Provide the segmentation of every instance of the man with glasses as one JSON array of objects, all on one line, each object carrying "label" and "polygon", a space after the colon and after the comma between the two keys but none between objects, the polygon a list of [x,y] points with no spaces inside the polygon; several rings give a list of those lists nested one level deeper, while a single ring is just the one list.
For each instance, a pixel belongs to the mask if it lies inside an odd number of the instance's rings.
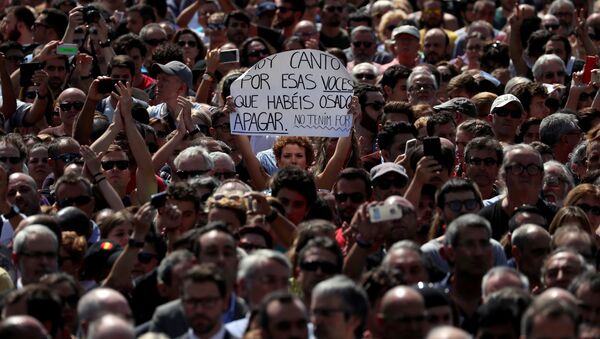
[{"label": "man with glasses", "polygon": [[405,169],[402,165],[397,164],[393,162],[385,162],[372,168],[370,174],[373,186],[373,199],[377,201],[383,201],[388,198],[395,195],[402,196],[404,193],[408,184],[409,179]]},{"label": "man with glasses", "polygon": [[86,98],[86,94],[81,90],[77,88],[68,88],[61,92],[57,99],[59,115],[61,122],[60,126],[46,128],[40,132],[60,137],[63,136],[69,136],[73,135],[73,130],[75,122],[83,109]]},{"label": "man with glasses", "polygon": [[507,147],[504,153],[504,158],[500,169],[499,178],[506,183],[506,196],[494,203],[482,209],[479,214],[488,220],[493,226],[492,238],[499,240],[508,230],[508,222],[515,208],[525,205],[533,205],[537,207],[548,220],[552,219],[557,209],[540,198],[543,183],[544,171],[541,155],[531,145],[519,144]]},{"label": "man with glasses", "polygon": [[[345,168],[339,175],[333,189],[333,193],[337,210],[342,222],[350,223],[351,220],[356,210],[363,202],[371,200],[372,193],[371,180],[368,173],[362,169],[354,168]],[[341,233],[341,229],[337,230]]]},{"label": "man with glasses", "polygon": [[27,150],[24,143],[21,140],[21,139],[9,134],[10,135],[0,136],[0,163],[4,164],[8,175],[15,173],[24,171],[23,167],[26,154],[27,154]]},{"label": "man with glasses", "polygon": [[144,43],[147,50],[146,57],[144,64],[148,70],[150,68],[152,60],[151,57],[155,49],[160,45],[167,41],[167,33],[159,24],[155,23],[150,24],[146,25],[140,30],[139,35]]},{"label": "man with glasses", "polygon": [[389,62],[393,59],[392,55],[386,52],[381,52],[377,51],[377,38],[375,30],[373,28],[365,26],[358,26],[352,30],[350,38],[351,40],[351,45],[349,49],[344,50],[349,61],[347,66],[350,70],[355,65],[365,62],[369,62],[373,63],[378,67]]},{"label": "man with glasses", "polygon": [[425,315],[425,304],[424,299],[420,293],[411,287],[405,286],[398,286],[388,291],[381,300],[381,311],[377,316],[381,328],[380,333],[382,333],[382,339],[392,339],[396,338],[411,339],[421,339],[425,337],[427,330]]},{"label": "man with glasses", "polygon": [[40,278],[46,274],[58,272],[58,241],[55,234],[46,226],[38,225],[30,225],[18,232],[13,241],[13,260],[15,265],[18,269],[20,276],[16,284],[16,288],[23,288],[24,286],[38,282]]},{"label": "man with glasses", "polygon": [[190,178],[201,176],[211,176],[214,168],[214,163],[212,159],[205,148],[201,146],[193,146],[185,149],[175,158],[173,162],[175,167],[172,169],[175,181],[184,181]]},{"label": "man with glasses", "polygon": [[[82,211],[91,219],[94,213],[95,207],[95,199],[92,190],[92,185],[86,178],[72,174],[68,174],[61,176],[54,186],[54,196],[56,200],[56,206],[58,210],[71,206],[76,207]],[[88,242],[89,243],[97,242],[100,238],[100,231],[97,225],[92,221],[93,226],[92,233]]]},{"label": "man with glasses", "polygon": [[49,164],[52,169],[52,175],[47,178],[43,188],[48,188],[59,178],[63,175],[65,166],[73,162],[83,162],[81,153],[80,152],[80,144],[74,139],[69,136],[56,138],[49,143],[48,150]]},{"label": "man with glasses", "polygon": [[275,0],[276,9],[275,16],[273,23],[273,27],[282,30],[282,34],[284,38],[290,38],[294,33],[294,29],[302,18],[305,10],[305,2],[302,0]]},{"label": "man with glasses", "polygon": [[378,67],[372,63],[368,62],[364,62],[356,65],[352,69],[352,76],[355,82],[358,83],[375,84],[379,75]]},{"label": "man with glasses", "polygon": [[497,139],[503,143],[509,144],[514,144],[517,130],[518,127],[526,118],[523,107],[518,98],[511,94],[505,94],[498,97],[493,101],[488,118],[491,124]]},{"label": "man with glasses", "polygon": [[[382,126],[377,136],[377,143],[379,150],[370,154],[366,155],[361,158],[364,170],[370,171],[374,167],[385,162],[393,162],[401,155],[405,153],[406,149],[406,143],[411,139],[416,138],[417,134],[416,128],[409,122],[410,118],[405,119],[408,121],[390,121],[393,119],[404,119],[404,117],[412,115],[412,110],[407,103],[397,102],[390,102],[384,108],[384,110],[390,110],[387,114],[384,112],[382,120]],[[403,111],[393,111],[391,110],[395,104],[397,104],[396,108],[407,108]]]},{"label": "man with glasses", "polygon": [[361,109],[360,119],[359,120],[355,127],[356,129],[357,137],[362,137],[364,140],[359,154],[364,155],[372,153],[374,149],[375,138],[378,131],[378,126],[385,104],[385,100],[382,92],[378,86],[367,84],[359,84],[354,88],[354,93],[358,98]]},{"label": "man with glasses", "polygon": [[62,40],[68,24],[68,16],[63,12],[54,8],[45,8],[35,20],[32,29],[34,43],[45,44],[51,41]]},{"label": "man with glasses", "polygon": [[337,243],[329,238],[323,237],[317,237],[312,239],[301,249],[297,258],[296,267],[296,279],[302,292],[304,302],[307,306],[311,304],[313,288],[320,282],[341,273],[344,259],[340,248]]},{"label": "man with glasses", "polygon": [[413,71],[407,79],[408,100],[411,105],[426,104],[433,106],[440,103],[437,94],[438,84],[433,74],[424,69],[417,71]]},{"label": "man with glasses", "polygon": [[346,0],[325,0],[320,3],[321,9],[320,13],[321,17],[321,23],[320,38],[321,42],[326,48],[330,48],[334,47],[344,49],[350,47],[350,39],[348,33],[340,27],[345,27],[344,20],[344,13],[346,10]]},{"label": "man with glasses", "polygon": [[566,68],[563,60],[558,56],[554,54],[544,54],[536,60],[532,68],[533,77],[535,82],[552,85],[557,84],[564,85],[566,77]]},{"label": "man with glasses", "polygon": [[494,137],[479,137],[471,140],[465,147],[463,170],[464,176],[476,183],[483,199],[490,199],[498,195],[498,191],[495,185],[498,176],[499,166],[502,162],[503,156],[503,152],[501,144]]}]

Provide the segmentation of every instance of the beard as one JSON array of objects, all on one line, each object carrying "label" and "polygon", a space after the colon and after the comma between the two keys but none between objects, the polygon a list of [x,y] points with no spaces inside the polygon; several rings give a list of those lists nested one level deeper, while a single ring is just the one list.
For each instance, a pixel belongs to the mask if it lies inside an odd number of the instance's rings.
[{"label": "beard", "polygon": [[292,26],[294,23],[294,18],[292,17],[284,18],[280,20],[276,17],[275,19],[274,26],[276,28],[281,29]]},{"label": "beard", "polygon": [[378,125],[377,120],[373,119],[366,112],[361,115],[361,119],[360,123],[364,128],[373,133],[377,133]]}]

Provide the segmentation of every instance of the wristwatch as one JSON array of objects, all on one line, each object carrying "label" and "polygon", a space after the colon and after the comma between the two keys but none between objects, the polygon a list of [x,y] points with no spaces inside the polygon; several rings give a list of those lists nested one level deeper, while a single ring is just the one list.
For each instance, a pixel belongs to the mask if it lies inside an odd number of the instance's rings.
[{"label": "wristwatch", "polygon": [[104,42],[99,42],[99,46],[103,48],[105,48],[110,47],[111,43],[111,41],[112,40],[108,39]]},{"label": "wristwatch", "polygon": [[202,79],[207,81],[211,81],[211,82],[215,80],[214,76],[211,74],[207,72],[203,74]]},{"label": "wristwatch", "polygon": [[16,205],[11,205],[10,210],[7,214],[3,214],[3,217],[8,220],[20,214],[20,211]]},{"label": "wristwatch", "polygon": [[128,242],[128,246],[130,247],[137,248],[143,248],[145,243],[143,242],[145,241],[138,241],[132,238],[129,238]]}]

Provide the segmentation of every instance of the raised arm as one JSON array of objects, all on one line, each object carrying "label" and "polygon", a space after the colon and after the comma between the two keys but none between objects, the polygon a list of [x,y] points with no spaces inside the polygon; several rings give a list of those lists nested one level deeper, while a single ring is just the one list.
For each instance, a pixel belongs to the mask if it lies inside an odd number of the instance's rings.
[{"label": "raised arm", "polygon": [[202,78],[201,82],[196,92],[195,101],[199,103],[204,103],[209,104],[211,91],[213,87],[216,80],[215,75],[216,70],[218,69],[220,52],[218,49],[213,49],[208,52],[206,58],[206,69],[205,73],[209,79]]},{"label": "raised arm", "polygon": [[590,82],[590,84],[583,84],[583,71],[573,72],[572,79],[566,104],[564,108],[576,113],[580,95],[585,92],[586,89],[590,89],[593,87]]},{"label": "raised arm", "polygon": [[523,50],[520,33],[523,22],[523,16],[519,7],[518,1],[515,5],[514,13],[510,16],[509,21],[511,29],[510,34],[509,54],[516,72],[517,76],[526,76],[529,68],[523,59]]},{"label": "raised arm", "polygon": [[107,130],[96,140],[94,142],[91,147],[94,152],[99,153],[106,151],[113,142],[118,134],[120,132],[124,129],[123,120],[121,116],[121,111],[119,103],[114,112],[113,118],[113,122],[109,126]]},{"label": "raised arm", "polygon": [[193,17],[195,13],[199,10],[202,4],[202,0],[197,0],[191,4],[183,10],[177,18],[176,21],[177,26],[181,28],[187,28],[189,23]]},{"label": "raised arm", "polygon": [[74,34],[76,27],[84,24],[83,13],[81,10],[84,7],[78,6],[69,11],[68,25],[64,35],[61,40],[65,43],[73,43],[74,39]]},{"label": "raised arm", "polygon": [[11,80],[10,74],[9,74],[5,64],[5,55],[2,53],[0,53],[0,80],[2,92],[2,107],[0,108],[0,112],[4,115],[5,119],[10,119],[16,110],[17,106],[16,101],[16,95]]},{"label": "raised arm", "polygon": [[88,145],[81,145],[80,150],[85,162],[85,166],[87,169],[93,182],[97,187],[111,209],[117,211],[124,209],[125,207],[120,197],[113,187],[102,173],[99,157]]},{"label": "raised arm", "polygon": [[279,240],[280,244],[287,248],[291,247],[294,238],[296,227],[291,221],[271,207],[263,193],[257,192],[250,192],[245,195],[252,204],[247,208],[255,214],[264,215],[277,239]]},{"label": "raised arm", "polygon": [[23,126],[33,126],[43,119],[48,105],[48,101],[52,100],[48,87],[48,74],[43,70],[37,70],[34,74],[32,78],[33,83],[38,84],[38,94],[35,99],[31,108],[27,111],[23,117]]},{"label": "raised arm", "polygon": [[421,192],[423,185],[429,182],[430,178],[435,175],[438,171],[444,170],[440,164],[431,156],[423,156],[419,161],[416,168],[415,173],[406,192],[405,193],[404,197],[411,202],[414,206],[418,206],[421,196]]}]

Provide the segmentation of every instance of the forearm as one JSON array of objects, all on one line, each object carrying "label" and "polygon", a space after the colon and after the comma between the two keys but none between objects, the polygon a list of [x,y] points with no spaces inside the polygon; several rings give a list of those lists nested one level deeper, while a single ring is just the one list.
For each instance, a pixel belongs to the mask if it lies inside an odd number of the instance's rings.
[{"label": "forearm", "polygon": [[176,24],[181,28],[187,28],[189,23],[193,17],[195,13],[199,10],[200,6],[199,2],[196,1],[183,10],[176,20]]},{"label": "forearm", "polygon": [[277,212],[277,217],[270,224],[272,229],[276,236],[284,247],[289,248],[293,242],[296,229],[295,225],[291,221]]},{"label": "forearm", "polygon": [[404,199],[405,198],[411,202],[414,206],[418,206],[421,196],[421,192],[423,184],[415,177],[411,182],[409,186],[404,195]]},{"label": "forearm", "polygon": [[581,91],[571,88],[564,108],[570,110],[576,113],[580,95]]},{"label": "forearm", "polygon": [[23,126],[33,126],[37,124],[41,120],[44,118],[44,115],[48,106],[48,101],[50,98],[48,97],[49,93],[47,93],[46,98],[42,98],[36,97],[30,109],[25,114],[23,118]]},{"label": "forearm", "polygon": [[585,34],[580,38],[580,42],[581,41],[586,54],[588,56],[598,55],[598,50],[596,46],[589,36],[590,35]]},{"label": "forearm", "polygon": [[351,150],[352,142],[352,133],[347,137],[339,138],[333,155],[328,162],[323,172],[318,174],[315,179],[316,183],[318,189],[331,189],[338,175],[345,167],[348,156]]},{"label": "forearm", "polygon": [[12,84],[11,77],[6,68],[2,68],[0,71],[0,78],[2,93],[3,100],[2,101],[2,106],[0,110],[6,119],[10,119],[16,110],[17,105],[16,102],[16,95]]},{"label": "forearm", "polygon": [[250,177],[252,184],[253,188],[259,191],[264,190],[267,186],[268,181],[269,177],[262,168],[259,161],[254,153],[253,153],[248,137],[243,135],[236,135],[235,137],[238,148]]},{"label": "forearm", "polygon": [[74,38],[74,34],[75,26],[70,23],[69,23],[66,30],[62,40],[64,44],[65,43],[73,43]]},{"label": "forearm", "polygon": [[109,125],[108,129],[90,146],[93,151],[98,154],[107,150],[114,140],[119,131],[114,124]]},{"label": "forearm", "polygon": [[184,139],[183,134],[178,130],[174,136],[169,140],[153,155],[152,160],[152,167],[155,173],[159,171],[163,165],[167,162],[169,158],[173,153],[177,145],[181,143]]},{"label": "forearm", "polygon": [[93,118],[97,102],[87,97],[84,106],[80,114],[76,117],[73,130],[73,138],[77,140],[81,145],[86,145],[90,144],[91,140],[91,136],[93,128]]},{"label": "forearm", "polygon": [[102,283],[102,287],[108,287],[120,291],[129,291],[133,288],[132,277],[132,271],[136,262],[139,249],[127,245],[123,251],[116,260],[107,278]]},{"label": "forearm", "polygon": [[513,27],[511,30],[510,36],[509,55],[513,63],[517,75],[522,76],[526,76],[527,74],[528,68],[526,64],[523,59],[523,48],[521,44],[520,27]]},{"label": "forearm", "polygon": [[202,79],[202,80],[197,90],[195,98],[196,102],[201,103],[210,104],[210,95],[213,84],[213,82],[209,80]]},{"label": "forearm", "polygon": [[131,152],[135,159],[137,164],[136,184],[138,199],[140,205],[150,201],[151,195],[156,193],[157,187],[152,164],[152,159],[143,139],[138,130],[132,117],[125,118],[125,129],[127,138]]},{"label": "forearm", "polygon": [[112,210],[117,211],[124,209],[125,207],[120,197],[116,191],[106,178],[101,172],[99,172],[93,175],[93,179],[96,183],[98,189],[109,206]]},{"label": "forearm", "polygon": [[343,274],[354,280],[359,280],[365,266],[368,255],[368,249],[360,247],[355,242],[351,248],[344,260],[343,270]]}]

